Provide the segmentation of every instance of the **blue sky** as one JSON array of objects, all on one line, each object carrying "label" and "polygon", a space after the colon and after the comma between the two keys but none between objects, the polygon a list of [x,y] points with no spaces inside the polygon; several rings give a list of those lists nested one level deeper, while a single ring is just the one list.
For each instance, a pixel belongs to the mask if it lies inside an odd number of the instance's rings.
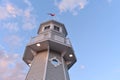
[{"label": "blue sky", "polygon": [[72,43],[77,59],[77,61],[75,65],[69,70],[70,78],[72,80],[120,80],[120,35],[119,37],[120,31],[120,9],[119,11],[120,5],[119,6],[120,0],[45,0],[41,1],[35,0],[0,0],[0,80],[24,80],[29,68],[22,60],[22,58],[26,44],[30,41],[30,38],[37,35],[37,31],[39,27],[40,23],[54,18],[51,17],[46,14],[50,12],[56,14],[55,18],[54,19],[60,22],[64,23],[68,32],[68,36],[70,39]]}]

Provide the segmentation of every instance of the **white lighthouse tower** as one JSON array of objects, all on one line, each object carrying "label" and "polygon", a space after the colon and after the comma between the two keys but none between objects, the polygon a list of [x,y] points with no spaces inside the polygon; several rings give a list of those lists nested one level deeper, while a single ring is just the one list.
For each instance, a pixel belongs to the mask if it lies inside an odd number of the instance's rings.
[{"label": "white lighthouse tower", "polygon": [[41,24],[38,31],[38,35],[31,40],[27,45],[24,53],[23,60],[24,60],[26,64],[30,66],[30,69],[27,75],[25,80],[70,80],[69,77],[68,71],[76,61],[76,58],[71,44],[69,39],[67,37],[66,39],[67,33],[67,32],[65,28],[64,24],[61,23],[54,20],[49,20],[49,21],[41,23]]}]

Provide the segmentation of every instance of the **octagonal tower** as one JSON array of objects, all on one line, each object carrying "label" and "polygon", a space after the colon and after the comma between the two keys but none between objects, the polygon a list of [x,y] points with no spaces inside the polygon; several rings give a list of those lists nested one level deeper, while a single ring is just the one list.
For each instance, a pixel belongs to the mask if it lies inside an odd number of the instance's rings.
[{"label": "octagonal tower", "polygon": [[64,24],[61,23],[54,20],[49,20],[51,21],[43,22],[40,26],[38,31],[38,35],[32,38],[30,42],[27,45],[24,53],[23,60],[24,60],[26,64],[30,66],[30,69],[27,75],[25,80],[70,80],[69,78],[68,71],[76,61],[76,58],[71,44],[69,39],[67,37],[66,39],[67,33],[66,29],[64,25]]}]

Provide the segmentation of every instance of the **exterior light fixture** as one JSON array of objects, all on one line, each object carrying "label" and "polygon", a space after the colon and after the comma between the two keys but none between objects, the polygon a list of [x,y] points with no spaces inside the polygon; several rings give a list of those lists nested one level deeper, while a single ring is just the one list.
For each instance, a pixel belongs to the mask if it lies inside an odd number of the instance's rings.
[{"label": "exterior light fixture", "polygon": [[39,47],[40,45],[40,43],[38,43],[35,45]]},{"label": "exterior light fixture", "polygon": [[73,55],[71,54],[69,54],[69,57],[73,57]]},{"label": "exterior light fixture", "polygon": [[31,64],[27,64],[30,66],[31,68]]}]

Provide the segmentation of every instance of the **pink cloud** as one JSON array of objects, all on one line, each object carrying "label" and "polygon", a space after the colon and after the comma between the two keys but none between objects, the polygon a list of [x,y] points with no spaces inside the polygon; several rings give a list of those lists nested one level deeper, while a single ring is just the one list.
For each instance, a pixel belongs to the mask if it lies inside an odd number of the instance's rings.
[{"label": "pink cloud", "polygon": [[[16,24],[19,25],[20,22],[20,25],[21,25],[21,22],[23,24],[22,29],[25,30],[31,30],[35,28],[36,26],[35,27],[36,23],[36,19],[34,14],[33,13],[34,10],[32,5],[30,1],[28,0],[24,0],[21,2],[26,3],[24,5],[28,6],[24,8],[21,8],[16,5],[18,4],[14,4],[12,3],[7,1],[3,3],[1,3],[0,8],[0,20],[2,20],[7,21],[5,22],[3,22],[2,25],[3,27],[4,25],[8,27],[5,27],[10,30],[17,31],[18,31],[18,28],[22,26],[20,26],[16,26]],[[8,18],[9,19],[11,19],[11,21],[10,21],[7,23]],[[13,20],[14,22],[15,20],[15,25],[12,21]],[[22,19],[17,19],[20,18]],[[26,26],[27,25],[28,25],[30,26]],[[28,29],[25,28],[27,27]],[[10,26],[7,26],[8,25]]]},{"label": "pink cloud", "polygon": [[0,19],[5,19],[10,16],[8,15],[10,14],[8,14],[6,9],[5,8],[5,7],[0,6]]},{"label": "pink cloud", "polygon": [[74,10],[77,9],[75,8],[82,9],[87,5],[88,1],[89,0],[60,0],[59,2],[55,2],[55,3],[59,9],[61,11],[59,12],[64,12],[69,11],[73,13],[75,15],[78,13]]},{"label": "pink cloud", "polygon": [[18,54],[14,54],[4,53],[7,52],[2,49],[0,49],[0,80],[24,80],[26,75],[26,70],[25,72],[26,68],[26,67],[23,61],[22,60],[21,56]]},{"label": "pink cloud", "polygon": [[1,5],[0,8],[0,19],[14,18],[21,15],[23,11],[23,10],[17,7],[11,3],[8,3],[8,1],[5,5]]},{"label": "pink cloud", "polygon": [[[90,0],[55,0],[55,4],[58,8],[61,13],[64,12],[70,12],[74,15],[77,15],[79,10],[84,9],[86,5],[87,5]],[[104,0],[107,1],[109,3],[110,3],[114,0]]]}]

